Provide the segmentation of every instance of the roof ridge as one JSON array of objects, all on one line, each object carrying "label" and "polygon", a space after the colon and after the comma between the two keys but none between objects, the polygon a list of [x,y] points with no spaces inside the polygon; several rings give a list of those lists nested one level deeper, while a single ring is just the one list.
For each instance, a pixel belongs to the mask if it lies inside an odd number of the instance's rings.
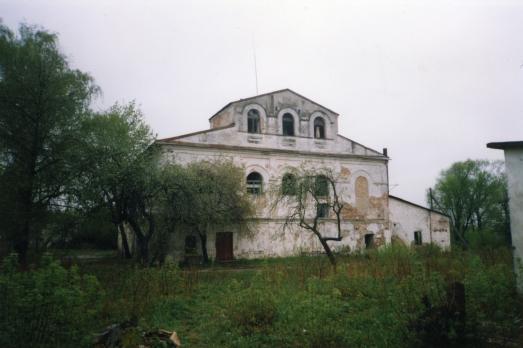
[{"label": "roof ridge", "polygon": [[384,155],[383,153],[362,144],[349,138],[338,133],[337,135],[356,144],[365,148],[366,149],[370,150],[379,154],[382,156],[387,158],[390,159],[390,157]]},{"label": "roof ridge", "polygon": [[407,200],[396,196],[388,194],[389,198],[397,199],[398,200],[414,206],[424,209],[428,211],[437,213],[445,216],[450,217],[450,216],[440,211],[436,210],[426,207],[423,206]]},{"label": "roof ridge", "polygon": [[157,139],[156,142],[166,142],[183,138],[190,136],[201,134],[209,132],[221,130],[234,127],[235,123],[234,122],[230,124],[225,126],[217,127],[195,132],[189,133],[184,134],[172,137],[165,138],[161,139]]}]

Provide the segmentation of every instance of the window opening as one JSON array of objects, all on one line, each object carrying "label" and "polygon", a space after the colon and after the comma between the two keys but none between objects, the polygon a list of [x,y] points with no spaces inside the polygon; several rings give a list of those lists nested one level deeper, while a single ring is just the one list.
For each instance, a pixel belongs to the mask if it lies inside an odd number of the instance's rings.
[{"label": "window opening", "polygon": [[319,117],[314,120],[314,138],[323,139],[325,139],[325,123],[323,119]]},{"label": "window opening", "polygon": [[283,135],[286,136],[294,136],[294,119],[292,115],[288,113],[287,113],[283,115],[282,123]]},{"label": "window opening", "polygon": [[315,178],[315,192],[316,196],[328,196],[329,193],[328,180],[325,176],[321,175]]},{"label": "window opening", "polygon": [[414,244],[417,245],[422,245],[422,235],[421,231],[415,231],[414,234]]},{"label": "window opening", "polygon": [[262,177],[259,173],[255,172],[251,172],[247,177],[246,183],[247,185],[247,191],[248,193],[257,195],[262,193],[262,185],[263,181]]},{"label": "window opening", "polygon": [[248,133],[260,133],[260,117],[259,113],[256,109],[252,109],[248,111]]},{"label": "window opening", "polygon": [[329,205],[325,203],[318,203],[317,206],[317,217],[320,218],[327,218],[329,214]]},{"label": "window opening", "polygon": [[297,190],[296,183],[296,179],[294,175],[288,173],[283,176],[282,181],[282,194],[285,195],[295,195]]},{"label": "window opening", "polygon": [[197,252],[197,240],[195,236],[189,235],[191,236],[186,236],[185,241],[185,253],[188,254],[196,254]]}]

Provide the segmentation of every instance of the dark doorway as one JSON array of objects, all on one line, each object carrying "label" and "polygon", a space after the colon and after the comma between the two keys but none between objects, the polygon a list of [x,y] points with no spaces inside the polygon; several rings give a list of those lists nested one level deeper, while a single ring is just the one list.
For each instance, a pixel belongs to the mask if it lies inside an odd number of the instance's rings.
[{"label": "dark doorway", "polygon": [[216,234],[216,261],[233,261],[233,237],[232,232],[220,232]]},{"label": "dark doorway", "polygon": [[188,255],[192,255],[197,254],[197,241],[196,236],[190,235],[185,238],[185,254]]},{"label": "dark doorway", "polygon": [[365,245],[366,249],[370,249],[374,247],[374,234],[365,234]]}]

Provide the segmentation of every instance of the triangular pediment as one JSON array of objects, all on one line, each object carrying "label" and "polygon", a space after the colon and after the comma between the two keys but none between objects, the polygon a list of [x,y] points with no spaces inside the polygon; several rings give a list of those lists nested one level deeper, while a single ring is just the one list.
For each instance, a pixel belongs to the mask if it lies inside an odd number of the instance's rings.
[{"label": "triangular pediment", "polygon": [[275,91],[237,100],[229,103],[222,108],[212,116],[211,116],[209,120],[218,115],[223,111],[232,106],[239,104],[243,104],[247,103],[251,101],[254,102],[257,100],[265,100],[270,98],[287,96],[289,100],[288,102],[282,104],[299,104],[301,101],[301,104],[310,104],[316,106],[318,109],[337,116],[339,115],[338,113],[292,90],[287,88],[288,89],[284,89]]}]

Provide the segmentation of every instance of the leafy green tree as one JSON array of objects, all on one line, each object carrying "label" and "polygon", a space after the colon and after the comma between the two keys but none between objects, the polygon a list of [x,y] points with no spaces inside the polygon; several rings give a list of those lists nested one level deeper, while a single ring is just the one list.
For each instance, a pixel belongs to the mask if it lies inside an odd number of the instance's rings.
[{"label": "leafy green tree", "polygon": [[[157,212],[162,212],[162,222],[164,227],[160,233],[174,233],[177,227],[189,228],[200,236],[202,257],[206,264],[209,260],[207,248],[207,234],[210,228],[225,228],[233,225],[239,226],[242,231],[249,232],[251,228],[250,224],[254,213],[253,203],[246,193],[244,182],[244,169],[234,165],[231,161],[197,161],[186,166],[178,164],[167,164],[162,167],[161,185],[163,192],[158,201]],[[167,245],[165,238],[161,240],[163,246]]]},{"label": "leafy green tree", "polygon": [[427,197],[429,205],[449,215],[451,219],[451,226],[455,240],[467,247],[469,240],[468,234],[486,230],[492,230],[510,237],[508,218],[506,180],[500,162],[491,162],[484,160],[468,160],[461,162],[456,162],[449,168],[441,172],[433,189],[429,190]]},{"label": "leafy green tree", "polygon": [[4,237],[18,253],[22,262],[26,262],[27,253],[32,242],[36,243],[45,224],[49,211],[61,205],[70,183],[76,176],[81,164],[78,139],[82,122],[88,117],[88,110],[91,100],[96,94],[98,89],[89,75],[70,67],[66,58],[59,50],[57,36],[42,29],[22,24],[17,35],[0,23],[0,209],[1,232]]},{"label": "leafy green tree", "polygon": [[210,227],[225,227],[233,225],[240,226],[241,230],[249,231],[251,218],[255,212],[252,200],[247,195],[244,183],[245,174],[243,169],[234,165],[231,161],[225,161],[207,162],[203,161],[190,164],[187,168],[191,190],[190,203],[185,220],[187,224],[197,232],[200,238],[203,260],[206,264],[209,260],[206,246],[207,242],[207,232]]},{"label": "leafy green tree", "polygon": [[[119,230],[125,256],[130,259],[131,251],[127,239],[126,226],[131,229],[139,245],[139,256],[145,263],[148,258],[148,243],[155,229],[154,221],[150,215],[152,200],[160,189],[157,183],[159,176],[157,172],[157,158],[154,147],[150,147],[155,139],[150,129],[144,121],[141,111],[133,103],[125,105],[115,105],[106,112],[100,113],[95,115],[84,123],[82,131],[83,135],[82,139],[86,166],[81,176],[77,177],[76,184],[79,204],[87,209],[102,205],[106,206],[110,213],[112,221]],[[147,223],[151,229],[146,233],[143,229],[143,223]]]}]

